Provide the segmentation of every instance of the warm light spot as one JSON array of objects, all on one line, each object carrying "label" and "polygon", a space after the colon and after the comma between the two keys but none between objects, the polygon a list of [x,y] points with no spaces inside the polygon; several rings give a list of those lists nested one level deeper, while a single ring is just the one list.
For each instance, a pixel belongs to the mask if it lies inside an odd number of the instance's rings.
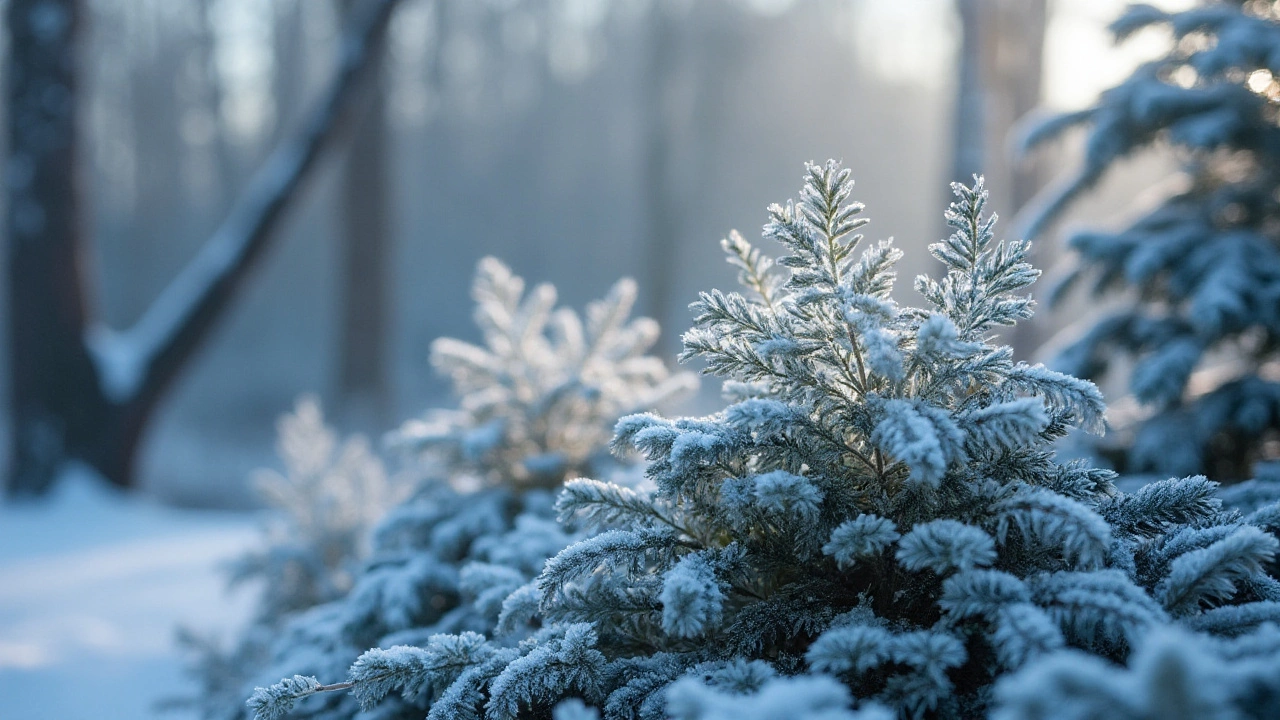
[{"label": "warm light spot", "polygon": [[1187,65],[1182,65],[1171,72],[1170,79],[1174,84],[1184,88],[1189,88],[1195,85],[1198,78],[1198,74],[1195,69]]},{"label": "warm light spot", "polygon": [[[1126,0],[1071,0],[1050,3],[1051,10],[1045,36],[1044,101],[1048,107],[1062,110],[1075,109],[1092,105],[1104,89],[1120,84],[1141,64],[1164,56],[1173,42],[1167,27],[1159,25],[1140,31],[1118,45],[1106,28],[1130,3]],[[1165,12],[1175,12],[1195,6],[1194,0],[1146,0]],[[1191,42],[1204,42],[1203,37]]]},{"label": "warm light spot", "polygon": [[1248,77],[1247,84],[1251,91],[1261,94],[1269,88],[1273,80],[1273,77],[1270,71],[1265,69],[1254,70]]},{"label": "warm light spot", "polygon": [[947,69],[960,48],[959,28],[951,0],[918,0],[911,2],[896,0],[872,0],[849,4],[847,26],[861,65],[886,81],[904,84],[916,83],[940,88],[954,82],[953,72]]}]

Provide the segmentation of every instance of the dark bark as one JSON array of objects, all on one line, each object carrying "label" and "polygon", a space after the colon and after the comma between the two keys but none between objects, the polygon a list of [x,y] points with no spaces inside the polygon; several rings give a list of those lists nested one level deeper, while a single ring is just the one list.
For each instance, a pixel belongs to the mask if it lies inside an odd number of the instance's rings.
[{"label": "dark bark", "polygon": [[76,141],[78,76],[75,53],[83,8],[78,0],[10,0],[6,14],[10,56],[6,80],[9,155],[4,169],[9,201],[6,214],[10,360],[11,446],[9,489],[14,495],[42,491],[68,451],[100,423],[105,411],[93,362],[83,341],[88,316],[82,236],[81,189],[78,173],[80,149]]},{"label": "dark bark", "polygon": [[[13,414],[12,450],[7,492],[18,497],[47,491],[65,460],[84,460],[113,484],[128,488],[134,482],[134,463],[142,434],[160,399],[196,353],[263,253],[318,160],[335,141],[354,94],[384,42],[390,17],[399,0],[369,0],[344,39],[339,69],[327,93],[296,136],[283,140],[248,184],[222,225],[130,330],[117,334],[91,323],[85,301],[85,275],[80,261],[84,246],[78,226],[79,194],[76,187],[75,42],[80,10],[77,0],[12,0],[7,11],[11,53],[8,89],[10,104],[10,208],[8,212]],[[13,182],[28,175],[29,183]]]}]

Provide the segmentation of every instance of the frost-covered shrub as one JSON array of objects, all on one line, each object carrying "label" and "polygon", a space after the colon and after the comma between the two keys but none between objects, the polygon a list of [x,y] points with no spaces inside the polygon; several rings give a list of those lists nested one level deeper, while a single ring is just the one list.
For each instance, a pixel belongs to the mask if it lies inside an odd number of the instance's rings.
[{"label": "frost-covered shrub", "polygon": [[394,446],[416,450],[455,486],[559,487],[564,480],[590,472],[601,459],[608,460],[607,448],[617,417],[642,409],[652,408],[690,389],[694,378],[687,373],[671,374],[659,358],[645,354],[658,337],[658,324],[647,317],[627,320],[637,294],[634,280],[621,279],[603,299],[588,305],[584,319],[569,308],[555,308],[555,287],[543,283],[525,294],[523,281],[493,257],[481,260],[473,287],[476,321],[485,338],[484,347],[449,338],[438,339],[431,348],[431,362],[438,372],[449,377],[460,400],[458,409],[433,409],[421,420],[411,421],[391,436]]},{"label": "frost-covered shrub", "polygon": [[1221,639],[1163,629],[1148,636],[1133,655],[1126,670],[1093,656],[1070,650],[1054,653],[1001,680],[996,687],[996,707],[991,720],[1266,720],[1280,716],[1280,627],[1268,623],[1255,632],[1238,638]]},{"label": "frost-covered shrub", "polygon": [[259,603],[259,621],[273,626],[281,616],[341,597],[350,590],[358,564],[368,552],[369,534],[374,525],[407,494],[404,478],[390,478],[381,459],[372,452],[366,438],[356,435],[339,444],[335,431],[326,425],[318,401],[310,396],[299,400],[293,412],[282,416],[278,422],[277,450],[286,471],[258,470],[252,483],[263,500],[278,511],[268,518],[263,547],[244,556],[232,568],[232,584],[255,579],[261,580],[262,594]]},{"label": "frost-covered shrub", "polygon": [[[527,583],[572,537],[555,523],[552,489],[573,473],[611,474],[623,470],[608,454],[607,441],[619,415],[656,406],[693,386],[694,378],[688,373],[671,374],[657,358],[645,354],[657,337],[657,324],[646,318],[628,319],[637,291],[629,279],[616,284],[607,297],[588,306],[585,320],[569,309],[555,309],[555,290],[546,284],[524,293],[524,282],[495,259],[480,262],[473,288],[477,321],[484,334],[484,347],[447,338],[432,345],[432,364],[453,381],[458,409],[433,411],[393,433],[392,444],[411,455],[427,478],[413,497],[388,513],[373,533],[373,549],[346,596],[296,616],[271,637],[267,661],[258,663],[221,707],[234,718],[246,712],[242,699],[254,687],[296,674],[340,679],[360,653],[377,644],[420,643],[439,633],[492,632],[507,593]],[[350,718],[357,710],[351,697],[334,695],[313,699],[300,709],[312,717]],[[380,708],[379,717],[422,715],[408,702]],[[312,686],[300,680],[293,688],[299,691]]]},{"label": "frost-covered shrub", "polygon": [[[1117,662],[1153,628],[1177,622],[1220,634],[1244,632],[1279,615],[1280,586],[1263,569],[1276,552],[1276,539],[1223,508],[1204,478],[1156,482],[1129,496],[1114,490],[1111,471],[1055,462],[1050,443],[1074,426],[1099,431],[1104,407],[1093,384],[1012,359],[1010,349],[993,344],[993,331],[1031,315],[1031,300],[1020,293],[1038,274],[1024,259],[1028,243],[993,241],[994,217],[984,217],[985,189],[959,186],[947,218],[956,232],[930,249],[947,269],[944,278],[917,278],[925,308],[900,307],[890,297],[898,251],[885,241],[857,253],[860,204],[850,202],[850,174],[832,162],[809,167],[799,203],[771,207],[765,233],[788,250],[775,263],[735,234],[724,242],[747,293],[708,291],[696,305],[696,326],[684,337],[687,358],[700,358],[723,379],[731,405],[709,417],[673,419],[642,413],[619,421],[614,447],[637,450],[650,460],[651,493],[588,479],[570,481],[556,502],[561,522],[592,535],[555,555],[537,578],[508,594],[493,634],[440,634],[421,643],[371,650],[350,668],[350,688],[366,709],[399,694],[429,706],[428,720],[541,718],[586,709],[565,703],[577,698],[609,720],[764,718],[976,717],[986,709],[996,678],[1065,647]],[[262,718],[272,718],[310,689],[288,684],[260,690],[254,701]]]},{"label": "frost-covered shrub", "polygon": [[305,396],[277,422],[277,451],[285,470],[261,469],[254,475],[253,486],[271,510],[265,524],[261,546],[236,560],[229,569],[231,586],[253,581],[259,593],[253,618],[231,648],[186,627],[179,631],[179,641],[192,657],[191,673],[201,685],[198,699],[174,700],[175,704],[197,704],[206,717],[224,717],[228,702],[240,694],[246,674],[263,664],[271,638],[290,615],[346,595],[369,552],[370,530],[390,509],[407,496],[408,484],[404,478],[389,476],[382,460],[372,452],[366,438],[357,435],[339,443],[337,433],[326,424],[317,399]]},{"label": "frost-covered shrub", "polygon": [[[351,664],[370,646],[424,645],[441,633],[481,638],[477,633],[493,633],[504,597],[536,576],[547,559],[576,539],[555,524],[552,497],[547,490],[535,489],[520,493],[505,487],[462,494],[442,484],[435,484],[389,514],[375,534],[375,551],[346,599],[318,606],[297,616],[272,638],[267,663],[259,666],[226,708],[239,717],[253,714],[242,703],[252,689],[291,676],[344,679]],[[358,710],[357,697],[329,693],[309,699],[296,711],[299,718],[351,718]],[[423,712],[414,693],[406,693],[378,709],[381,718],[420,718]],[[394,652],[379,660],[369,656],[366,662],[393,662]]]},{"label": "frost-covered shrub", "polygon": [[1082,231],[1069,239],[1080,260],[1070,282],[1090,278],[1094,295],[1120,298],[1119,310],[1100,319],[1061,355],[1058,369],[1095,379],[1117,367],[1131,367],[1127,385],[1142,411],[1119,426],[1104,450],[1125,471],[1176,474],[1203,473],[1226,482],[1250,478],[1254,461],[1280,456],[1280,229],[1280,14],[1273,2],[1214,1],[1182,12],[1166,13],[1145,5],[1134,6],[1111,27],[1119,40],[1151,26],[1171,32],[1169,51],[1102,95],[1095,107],[1051,120],[1032,134],[1033,144],[1080,123],[1088,128],[1083,170],[1049,202],[1035,222],[1038,227],[1103,176],[1119,159],[1152,147],[1174,153],[1182,165],[1182,176],[1149,211],[1120,231]]}]

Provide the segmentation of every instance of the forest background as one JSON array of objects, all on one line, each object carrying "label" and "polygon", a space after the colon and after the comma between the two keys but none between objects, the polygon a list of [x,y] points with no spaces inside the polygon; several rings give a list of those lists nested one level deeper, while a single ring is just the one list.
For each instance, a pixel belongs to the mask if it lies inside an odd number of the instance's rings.
[{"label": "forest background", "polygon": [[[935,209],[946,197],[948,180],[986,173],[997,213],[1012,219],[1075,151],[1071,138],[1020,162],[1013,159],[1012,140],[1025,113],[1080,108],[1162,47],[1155,36],[1114,46],[1104,27],[1123,7],[1119,2],[892,0],[532,0],[528,2],[409,0],[396,9],[372,90],[357,96],[343,138],[321,157],[264,253],[193,360],[163,398],[139,448],[136,479],[148,494],[182,505],[244,507],[254,502],[245,481],[251,469],[270,462],[273,420],[304,392],[317,392],[341,429],[380,432],[441,399],[445,386],[425,368],[428,345],[440,335],[473,339],[465,290],[476,259],[492,253],[532,280],[555,282],[565,303],[577,306],[626,274],[640,282],[640,311],[658,319],[666,331],[660,349],[672,356],[696,291],[731,279],[715,242],[731,228],[754,228],[767,202],[790,191],[797,159],[840,158],[854,173],[873,218],[872,236],[893,236],[906,253],[905,275],[923,271],[924,247],[944,234]],[[189,2],[91,0],[81,21],[80,133],[88,300],[108,326],[125,328],[141,317],[217,228],[269,152],[296,129],[332,80],[347,5],[335,2],[212,0]],[[1138,157],[1070,215],[1115,224],[1169,161]],[[1021,356],[1034,357],[1077,312],[1043,313],[1013,340]],[[1035,261],[1051,270],[1062,251],[1052,242],[1040,242]]]},{"label": "forest background", "polygon": [[[925,247],[946,234],[938,209],[949,199],[948,182],[984,172],[1006,234],[1013,235],[1038,193],[1071,172],[1083,138],[1073,134],[1018,161],[1012,149],[1025,117],[1085,107],[1164,47],[1157,32],[1114,46],[1106,27],[1126,4],[1120,0],[401,0],[391,15],[369,79],[351,96],[341,130],[300,184],[263,252],[158,401],[142,434],[133,475],[139,492],[126,500],[74,479],[47,507],[0,506],[0,717],[73,717],[89,708],[103,718],[136,717],[181,680],[171,636],[178,621],[204,629],[232,628],[248,614],[249,595],[224,595],[220,562],[257,542],[251,517],[241,513],[175,514],[171,506],[244,510],[259,505],[250,483],[253,469],[274,465],[275,420],[303,393],[317,393],[337,428],[377,435],[446,400],[448,384],[428,368],[429,345],[440,336],[477,340],[467,289],[478,258],[494,254],[531,282],[554,282],[564,305],[580,307],[625,275],[639,282],[638,311],[662,323],[657,355],[672,363],[698,290],[732,284],[717,241],[734,227],[753,238],[768,203],[793,193],[802,161],[837,157],[854,173],[874,238],[893,236],[906,255],[898,270],[906,278],[931,269]],[[75,95],[85,302],[106,325],[125,329],[144,317],[252,189],[251,180],[275,148],[295,137],[332,86],[349,22],[374,0],[57,0],[80,8]],[[1172,159],[1142,155],[1126,160],[1060,221],[1062,226],[1118,227],[1140,210],[1143,193],[1170,173]],[[1021,359],[1047,359],[1061,330],[1094,317],[1100,308],[1079,301],[1040,314],[1009,338]],[[0,376],[12,370],[10,268],[0,267]],[[1056,230],[1037,243],[1033,260],[1049,274],[1032,292],[1043,299],[1065,255]],[[0,437],[14,438],[12,385],[0,383]],[[717,387],[709,383],[681,409],[691,414],[714,406]],[[9,32],[0,34],[0,59],[12,64]],[[4,12],[40,1],[0,0]],[[10,467],[9,442],[0,443],[0,467]],[[1188,0],[1161,0],[1164,10],[1188,8]],[[8,164],[4,176],[11,190],[21,173]],[[900,300],[919,302],[904,281]],[[73,680],[83,692],[53,692]]]}]

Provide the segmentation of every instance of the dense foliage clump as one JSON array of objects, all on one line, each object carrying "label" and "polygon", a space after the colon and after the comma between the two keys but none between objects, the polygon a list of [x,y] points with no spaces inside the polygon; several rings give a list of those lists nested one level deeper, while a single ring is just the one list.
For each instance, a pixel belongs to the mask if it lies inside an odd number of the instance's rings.
[{"label": "dense foliage clump", "polygon": [[253,477],[254,488],[272,510],[264,528],[261,546],[240,557],[230,566],[230,585],[255,584],[260,590],[253,618],[232,647],[223,647],[216,639],[185,627],[179,630],[179,642],[192,658],[192,674],[200,683],[199,697],[171,700],[174,705],[197,705],[206,718],[228,717],[229,702],[241,693],[244,681],[263,664],[273,638],[293,614],[344,597],[351,589],[370,548],[370,532],[377,522],[407,495],[410,483],[406,477],[390,475],[366,438],[356,435],[339,443],[338,434],[326,424],[318,400],[306,396],[277,422],[277,452],[285,470],[261,469]]},{"label": "dense foliage clump", "polygon": [[570,308],[556,308],[556,288],[544,283],[525,293],[525,283],[495,258],[484,258],[479,265],[471,294],[476,303],[474,317],[484,337],[484,347],[445,337],[432,343],[431,362],[436,370],[450,379],[460,400],[456,409],[435,409],[392,434],[393,445],[420,452],[433,472],[461,489],[479,486],[558,488],[564,480],[597,470],[599,462],[610,462],[607,450],[614,422],[622,415],[659,405],[692,389],[695,379],[688,373],[671,374],[660,358],[646,354],[658,338],[658,323],[648,318],[629,318],[638,291],[632,279],[619,280],[604,299],[588,304],[584,318]]},{"label": "dense foliage clump", "polygon": [[1071,279],[1093,278],[1092,293],[1115,299],[1118,309],[1099,320],[1061,355],[1058,368],[1089,379],[1124,370],[1138,411],[1118,420],[1115,439],[1103,448],[1123,471],[1177,474],[1202,473],[1227,482],[1253,477],[1253,463],[1280,457],[1280,124],[1280,14],[1274,2],[1226,0],[1170,14],[1145,5],[1134,6],[1111,27],[1119,40],[1150,27],[1170,32],[1169,51],[1102,95],[1095,107],[1051,120],[1032,134],[1033,144],[1080,123],[1089,131],[1082,171],[1045,206],[1034,224],[1041,226],[1124,157],[1152,148],[1166,150],[1179,160],[1183,172],[1149,211],[1118,231],[1085,231],[1069,239],[1080,260]]},{"label": "dense foliage clump", "polygon": [[356,435],[339,444],[336,432],[326,425],[317,399],[306,397],[299,400],[293,412],[279,419],[277,450],[286,470],[260,469],[253,479],[255,488],[268,505],[279,510],[267,522],[263,548],[246,553],[233,567],[232,584],[259,579],[263,590],[259,603],[259,622],[274,626],[283,616],[341,597],[350,591],[358,565],[368,551],[369,533],[378,521],[407,495],[407,478],[389,476],[382,460],[372,451],[366,438]]},{"label": "dense foliage clump", "polygon": [[[1101,662],[1121,662],[1155,629],[1175,623],[1208,634],[1235,635],[1280,617],[1280,585],[1266,574],[1278,542],[1265,528],[1223,505],[1203,477],[1156,482],[1129,496],[1114,489],[1112,472],[1055,460],[1050,444],[1073,427],[1101,431],[1104,406],[1092,383],[1013,359],[1009,348],[994,344],[993,331],[1030,316],[1033,303],[1022,292],[1039,274],[1025,260],[1027,242],[996,242],[981,180],[972,188],[959,185],[947,218],[955,233],[929,249],[945,268],[944,277],[916,279],[925,307],[900,307],[891,297],[898,251],[885,241],[858,250],[860,219],[849,172],[832,162],[808,167],[800,201],[772,207],[765,234],[787,250],[775,262],[735,234],[724,242],[745,292],[706,292],[695,305],[696,325],[685,337],[685,355],[723,378],[730,405],[708,417],[670,419],[649,413],[624,417],[616,427],[615,448],[648,458],[649,492],[587,478],[568,482],[555,504],[565,528],[590,535],[553,556],[536,578],[515,588],[495,581],[490,588],[506,593],[491,632],[448,632],[369,650],[351,667],[347,686],[365,709],[407,700],[428,709],[429,720],[452,718],[773,719],[972,718],[987,711],[997,679],[1068,648]],[[320,689],[301,677],[258,690],[249,703],[263,720],[275,718]]]},{"label": "dense foliage clump", "polygon": [[1238,720],[1268,720],[1280,713],[1280,628],[1270,623],[1241,637],[1213,638],[1162,628],[1145,639],[1130,659],[1128,668],[1117,667],[1095,656],[1073,651],[1057,652],[1000,681],[996,688],[996,707],[992,720],[1085,720],[1105,718],[1112,720],[1199,720],[1219,718]]},{"label": "dense foliage clump", "polygon": [[[408,456],[413,493],[390,511],[383,505],[372,533],[370,521],[355,532],[345,524],[316,521],[300,540],[295,555],[319,555],[335,541],[352,539],[372,545],[368,552],[348,554],[343,583],[324,584],[326,592],[298,593],[287,603],[276,598],[292,585],[280,584],[280,573],[268,574],[263,602],[274,622],[252,626],[232,653],[204,653],[200,669],[206,718],[239,717],[246,713],[242,698],[255,686],[295,673],[340,678],[362,651],[384,642],[422,642],[437,632],[490,632],[505,594],[527,582],[574,537],[555,524],[552,489],[572,473],[625,474],[625,467],[610,457],[606,443],[619,416],[661,404],[693,386],[689,373],[673,374],[647,352],[657,338],[657,324],[646,318],[629,319],[637,290],[629,279],[617,283],[605,298],[588,306],[585,320],[569,309],[555,309],[555,289],[545,284],[525,293],[524,281],[491,257],[480,262],[472,292],[484,346],[446,338],[432,344],[432,364],[452,380],[459,407],[432,411],[393,433],[390,443]],[[280,425],[291,477],[327,477],[323,519],[360,508],[361,479],[382,465],[358,443],[349,446],[328,471],[312,460],[332,455],[333,433],[314,427],[318,414],[306,404]],[[313,717],[350,717],[357,709],[350,697],[333,695],[312,699],[306,708]],[[299,488],[316,486],[273,475],[267,485],[285,506],[299,502]],[[394,717],[401,708],[388,703],[379,717]],[[339,473],[353,463],[369,473]],[[288,556],[273,545],[265,557]],[[295,691],[312,685],[298,680]],[[411,703],[402,710],[414,717]]]}]

